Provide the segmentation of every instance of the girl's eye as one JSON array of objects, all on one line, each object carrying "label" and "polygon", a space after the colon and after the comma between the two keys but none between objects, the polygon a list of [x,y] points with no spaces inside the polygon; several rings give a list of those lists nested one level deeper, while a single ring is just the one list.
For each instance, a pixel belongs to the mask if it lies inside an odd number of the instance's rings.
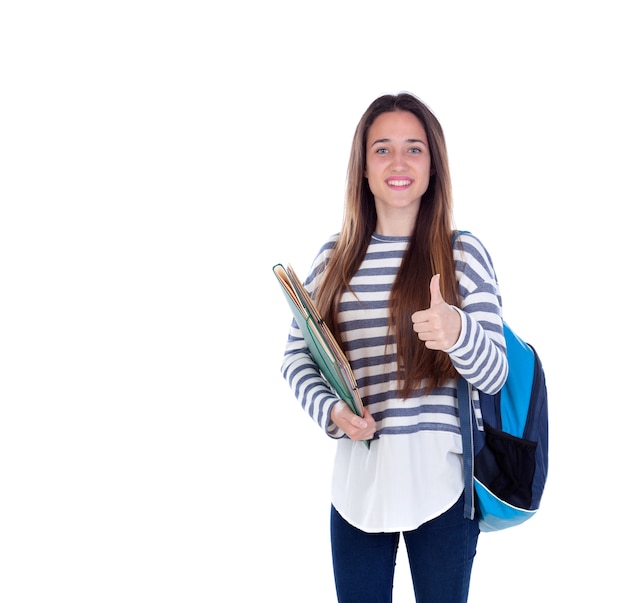
[{"label": "girl's eye", "polygon": [[421,151],[421,149],[416,147],[414,147],[409,149],[409,153],[415,154],[419,154]]},{"label": "girl's eye", "polygon": [[388,149],[384,148],[380,148],[376,150],[376,154],[384,154],[388,153]]}]

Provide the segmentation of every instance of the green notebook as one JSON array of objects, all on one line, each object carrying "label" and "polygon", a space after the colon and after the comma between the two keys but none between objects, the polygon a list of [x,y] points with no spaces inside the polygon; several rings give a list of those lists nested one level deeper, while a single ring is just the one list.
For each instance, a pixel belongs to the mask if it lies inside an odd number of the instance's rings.
[{"label": "green notebook", "polygon": [[322,319],[312,299],[295,273],[291,266],[284,267],[281,263],[273,266],[273,271],[282,287],[283,292],[303,335],[312,356],[329,384],[341,399],[345,401],[355,414],[363,417],[363,403],[359,393],[356,381],[348,360],[330,330]]}]

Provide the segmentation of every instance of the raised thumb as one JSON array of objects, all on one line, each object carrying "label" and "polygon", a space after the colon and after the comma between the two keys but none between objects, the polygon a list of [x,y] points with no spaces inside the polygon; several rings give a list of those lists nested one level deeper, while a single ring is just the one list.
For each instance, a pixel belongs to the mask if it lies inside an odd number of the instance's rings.
[{"label": "raised thumb", "polygon": [[432,308],[433,306],[444,302],[440,289],[440,274],[436,274],[431,278],[430,285],[431,302],[430,307]]}]

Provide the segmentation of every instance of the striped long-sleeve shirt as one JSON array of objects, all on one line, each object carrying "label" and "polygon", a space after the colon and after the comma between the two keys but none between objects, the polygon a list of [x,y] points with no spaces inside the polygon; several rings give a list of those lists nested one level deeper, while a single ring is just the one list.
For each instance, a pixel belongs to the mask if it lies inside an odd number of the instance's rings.
[{"label": "striped long-sleeve shirt", "polygon": [[[394,339],[389,333],[388,298],[409,238],[373,235],[364,260],[351,282],[352,292],[344,292],[339,304],[338,319],[345,351],[355,374],[362,398],[377,423],[375,438],[368,450],[362,443],[349,440],[330,420],[330,412],[338,398],[321,376],[294,321],[290,330],[282,368],[283,374],[306,412],[332,437],[338,439],[331,495],[332,503],[350,523],[366,531],[395,531],[413,529],[446,510],[457,500],[463,488],[461,443],[455,380],[450,380],[427,395],[419,386],[407,400],[398,395],[396,351]],[[503,386],[508,370],[502,329],[501,302],[496,275],[489,254],[475,235],[465,233],[456,238],[454,251],[455,267],[461,300],[461,331],[458,341],[447,351],[455,368],[477,389],[493,394]],[[335,235],[323,245],[304,284],[314,297],[324,268],[337,240]]]}]

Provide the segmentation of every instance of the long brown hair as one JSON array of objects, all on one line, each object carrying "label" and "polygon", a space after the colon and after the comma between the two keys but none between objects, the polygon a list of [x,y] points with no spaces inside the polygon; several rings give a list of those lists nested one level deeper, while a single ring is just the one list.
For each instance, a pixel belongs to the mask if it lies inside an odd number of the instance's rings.
[{"label": "long brown hair", "polygon": [[324,277],[317,294],[317,304],[324,319],[339,341],[341,337],[337,322],[337,315],[339,300],[363,260],[377,221],[374,198],[365,177],[366,159],[365,147],[369,130],[376,118],[383,113],[398,111],[410,111],[421,122],[426,132],[431,159],[431,175],[428,187],[421,200],[419,212],[413,231],[391,291],[389,306],[390,331],[395,337],[397,348],[398,377],[402,397],[406,398],[423,380],[427,390],[440,385],[447,379],[457,374],[446,352],[427,349],[413,330],[411,316],[413,312],[430,307],[430,279],[435,274],[441,274],[441,293],[448,303],[459,305],[451,242],[453,224],[451,187],[447,151],[443,131],[439,122],[431,111],[420,99],[409,93],[395,95],[384,95],[372,102],[359,121],[354,136],[349,160],[343,222],[337,243],[324,273]]}]

